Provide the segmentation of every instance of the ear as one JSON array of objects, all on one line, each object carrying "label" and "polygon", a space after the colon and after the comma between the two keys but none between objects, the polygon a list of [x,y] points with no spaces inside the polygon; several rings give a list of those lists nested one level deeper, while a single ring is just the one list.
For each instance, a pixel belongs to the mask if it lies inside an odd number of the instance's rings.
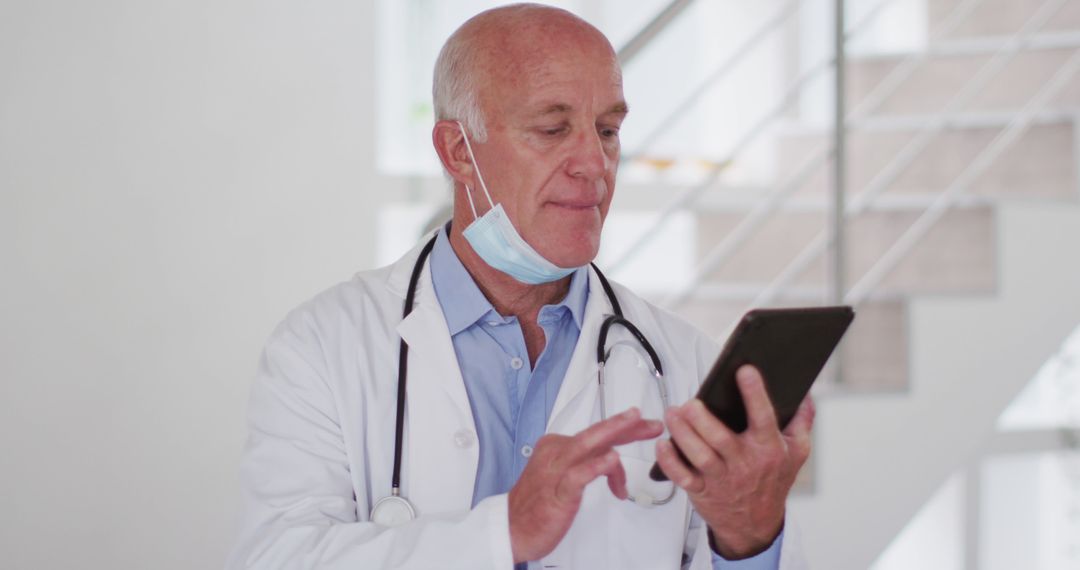
[{"label": "ear", "polygon": [[444,168],[455,181],[464,185],[474,185],[473,180],[474,167],[468,152],[462,131],[456,121],[448,120],[440,120],[435,123],[432,133],[433,144]]}]

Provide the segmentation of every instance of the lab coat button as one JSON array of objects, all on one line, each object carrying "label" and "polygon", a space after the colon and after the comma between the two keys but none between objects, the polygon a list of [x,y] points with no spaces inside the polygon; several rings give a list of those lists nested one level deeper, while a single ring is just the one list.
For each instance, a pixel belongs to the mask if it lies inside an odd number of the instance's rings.
[{"label": "lab coat button", "polygon": [[455,432],[453,437],[455,445],[460,448],[470,448],[475,442],[475,434],[470,430],[462,429]]},{"label": "lab coat button", "polygon": [[517,357],[512,358],[510,363],[512,368],[515,370],[522,368],[523,364],[523,359]]}]

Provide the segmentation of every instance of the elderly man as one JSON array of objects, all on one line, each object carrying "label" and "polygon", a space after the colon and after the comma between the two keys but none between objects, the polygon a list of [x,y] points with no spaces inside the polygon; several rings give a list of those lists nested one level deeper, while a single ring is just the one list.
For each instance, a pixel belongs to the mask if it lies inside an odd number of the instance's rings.
[{"label": "elderly man", "polygon": [[[466,22],[447,40],[435,68],[433,144],[454,186],[454,218],[390,268],[361,273],[293,311],[269,338],[252,393],[249,442],[243,463],[244,523],[230,568],[365,568],[772,568],[791,565],[790,536],[784,537],[785,500],[798,470],[808,455],[813,409],[808,400],[785,431],[780,431],[757,370],[745,366],[737,375],[751,421],[747,431],[735,435],[691,397],[718,350],[710,340],[674,317],[649,305],[591,268],[614,189],[620,150],[619,129],[627,112],[616,55],[602,33],[568,12],[538,5],[516,5],[487,11]],[[635,404],[611,410],[597,389],[597,345],[605,336],[631,335],[624,322],[633,323],[656,353],[673,406],[662,418],[645,419]],[[644,475],[655,460],[674,483],[654,483]],[[665,428],[687,459],[683,462],[664,433]],[[620,379],[612,376],[609,389],[618,393]]]}]

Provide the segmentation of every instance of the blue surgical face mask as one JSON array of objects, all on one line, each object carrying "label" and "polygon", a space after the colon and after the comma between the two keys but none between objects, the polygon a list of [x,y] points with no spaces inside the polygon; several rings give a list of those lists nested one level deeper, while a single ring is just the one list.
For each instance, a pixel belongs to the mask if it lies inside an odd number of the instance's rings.
[{"label": "blue surgical face mask", "polygon": [[467,197],[474,216],[474,221],[463,231],[463,235],[482,260],[492,267],[509,275],[520,282],[535,285],[559,280],[574,272],[578,268],[565,268],[557,266],[549,261],[531,247],[519,234],[506,214],[501,204],[494,204],[479,169],[462,123],[458,121],[458,125],[464,137],[467,150],[490,208],[483,216],[478,216],[472,196],[472,189],[466,184]]}]

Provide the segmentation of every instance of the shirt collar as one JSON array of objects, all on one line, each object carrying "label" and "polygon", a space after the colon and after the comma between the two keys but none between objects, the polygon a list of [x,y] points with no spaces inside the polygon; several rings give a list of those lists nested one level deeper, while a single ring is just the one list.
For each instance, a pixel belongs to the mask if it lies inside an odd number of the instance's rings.
[{"label": "shirt collar", "polygon": [[[470,327],[488,313],[498,314],[480,290],[452,248],[447,235],[447,226],[439,231],[430,259],[432,282],[450,332],[452,336]],[[579,330],[582,326],[588,293],[588,266],[579,268],[572,273],[570,286],[566,297],[553,307],[565,306],[570,312]]]}]

